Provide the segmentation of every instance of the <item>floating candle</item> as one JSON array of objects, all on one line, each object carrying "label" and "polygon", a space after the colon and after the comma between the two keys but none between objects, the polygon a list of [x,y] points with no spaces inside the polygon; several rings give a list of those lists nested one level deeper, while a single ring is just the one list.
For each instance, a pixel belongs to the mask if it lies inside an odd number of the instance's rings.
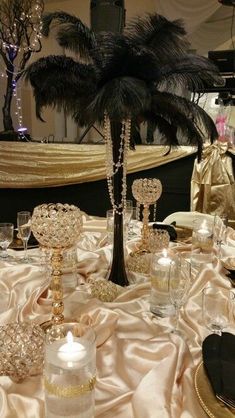
[{"label": "floating candle", "polygon": [[204,220],[202,224],[198,230],[197,233],[203,236],[204,237],[208,237],[212,234],[211,233],[207,227],[206,221]]},{"label": "floating candle", "polygon": [[166,249],[163,249],[162,254],[164,255],[158,259],[158,264],[160,264],[162,266],[170,266],[171,262],[172,261],[170,257],[168,257],[168,254]]},{"label": "floating candle", "polygon": [[74,341],[73,336],[71,331],[68,331],[67,336],[67,342],[60,347],[58,351],[58,358],[64,361],[68,362],[68,367],[72,367],[73,366],[73,362],[76,362],[82,359],[86,355],[86,351],[84,346],[80,343]]}]

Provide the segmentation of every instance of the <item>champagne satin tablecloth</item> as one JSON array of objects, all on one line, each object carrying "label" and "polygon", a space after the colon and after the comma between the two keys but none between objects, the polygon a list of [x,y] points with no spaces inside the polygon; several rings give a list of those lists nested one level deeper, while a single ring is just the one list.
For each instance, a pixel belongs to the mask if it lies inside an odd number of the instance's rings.
[{"label": "champagne satin tablecloth", "polygon": [[[198,401],[193,382],[195,369],[201,360],[201,344],[207,333],[202,321],[202,290],[210,281],[224,288],[230,288],[231,285],[220,262],[215,261],[213,265],[208,264],[200,273],[193,272],[193,281],[188,300],[180,314],[179,326],[186,339],[171,333],[173,318],[159,319],[149,312],[150,281],[140,277],[137,284],[132,284],[127,288],[120,288],[118,297],[111,303],[103,303],[97,299],[93,299],[77,290],[65,292],[65,313],[67,317],[72,317],[94,326],[97,334],[97,366],[96,407],[95,417],[110,418],[207,418]],[[35,257],[35,264],[12,264],[8,262],[0,261],[0,325],[15,321],[34,321],[39,324],[50,318],[50,300],[45,296],[49,281],[39,260],[39,249],[29,250],[31,257]],[[41,376],[27,378],[20,384],[14,383],[9,377],[0,377],[0,418],[44,418],[44,395]],[[85,280],[89,277],[102,277],[106,275],[111,255],[111,246],[107,245],[105,229],[107,221],[88,219],[84,224],[84,231],[77,248],[79,277]],[[223,247],[224,256],[235,256],[235,231],[229,229],[228,246]],[[190,251],[190,244],[186,245],[174,244],[176,251]],[[10,250],[10,254],[22,258],[22,252]],[[128,251],[135,245],[134,240],[127,244]],[[235,331],[232,323],[231,332]]]}]

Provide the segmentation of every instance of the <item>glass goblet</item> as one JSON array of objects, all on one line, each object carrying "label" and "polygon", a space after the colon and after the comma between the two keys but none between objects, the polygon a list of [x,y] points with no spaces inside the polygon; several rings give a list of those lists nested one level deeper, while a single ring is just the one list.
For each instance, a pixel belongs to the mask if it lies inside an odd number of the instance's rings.
[{"label": "glass goblet", "polygon": [[129,238],[129,233],[130,225],[133,214],[133,204],[132,200],[126,200],[126,207],[124,211],[124,222],[123,226],[124,230],[124,238],[127,239]]},{"label": "glass goblet", "polygon": [[18,232],[19,236],[23,243],[24,250],[24,254],[23,261],[25,262],[29,262],[28,254],[27,250],[28,246],[28,242],[31,232],[31,213],[28,211],[22,211],[17,213],[17,222]]},{"label": "glass goblet", "polygon": [[182,308],[187,299],[191,281],[191,264],[186,260],[181,257],[175,257],[170,266],[169,275],[169,296],[171,302],[175,308],[175,315],[176,319],[175,322],[175,326],[172,332],[179,334],[178,326],[180,309]]},{"label": "glass goblet", "polygon": [[229,290],[217,287],[207,287],[203,289],[202,298],[202,305],[203,321],[205,325],[211,332],[216,334],[221,335],[223,330],[228,327],[231,318],[232,307],[232,303],[234,303],[234,293]]},{"label": "glass goblet", "polygon": [[0,258],[5,259],[9,258],[8,254],[7,249],[13,240],[14,228],[14,227],[13,223],[0,223],[0,246],[2,249],[2,251],[0,253]]},{"label": "glass goblet", "polygon": [[214,220],[214,241],[218,249],[218,257],[220,260],[221,256],[222,244],[226,244],[227,233],[228,219],[227,215],[223,214],[225,215],[215,215]]}]

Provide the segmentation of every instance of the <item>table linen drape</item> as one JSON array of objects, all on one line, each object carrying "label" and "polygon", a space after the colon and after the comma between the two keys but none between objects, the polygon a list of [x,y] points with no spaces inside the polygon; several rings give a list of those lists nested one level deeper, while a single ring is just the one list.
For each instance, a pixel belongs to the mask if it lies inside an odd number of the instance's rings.
[{"label": "table linen drape", "polygon": [[[23,188],[59,186],[94,181],[106,178],[105,162],[105,145],[81,144],[45,144],[0,142],[0,188]],[[130,150],[128,156],[128,172],[131,173],[156,167],[190,155],[196,152],[196,148],[185,146],[173,148],[167,156],[168,146],[143,146],[136,146],[136,150]]]},{"label": "table linen drape", "polygon": [[[133,283],[127,288],[119,288],[119,295],[113,302],[103,303],[77,290],[65,289],[65,316],[76,319],[93,326],[97,335],[97,359],[96,418],[203,418],[207,416],[199,404],[194,386],[194,372],[201,359],[201,343],[207,334],[202,317],[202,289],[209,284],[217,285],[227,289],[232,287],[219,260],[214,260],[213,265],[209,264],[200,272],[193,271],[192,284],[187,302],[180,315],[179,327],[185,338],[170,333],[173,323],[173,318],[156,318],[149,310],[150,281],[148,277],[140,277],[137,283]],[[1,296],[0,325],[18,320],[23,321],[30,320],[40,324],[50,317],[51,303],[47,293],[49,276],[47,277],[39,260],[39,249],[30,250],[30,256],[36,258],[33,265],[19,264],[13,265],[6,261],[0,261],[0,292]],[[12,382],[10,378],[1,376],[0,381],[0,418],[44,418],[44,398],[42,376],[31,377],[18,384]],[[78,265],[79,278],[87,281],[88,277],[98,278],[105,277],[110,263],[112,247],[107,244],[105,219],[95,219],[84,215],[84,231],[77,245]],[[235,255],[235,231],[229,228],[229,240],[227,246],[223,246],[222,259]],[[172,250],[186,254],[191,249],[190,244],[174,244]],[[127,243],[128,253],[136,244],[136,240]],[[21,258],[21,253],[10,250],[11,255]],[[230,331],[234,333],[234,316]],[[68,270],[63,278],[65,284],[68,272]]]}]

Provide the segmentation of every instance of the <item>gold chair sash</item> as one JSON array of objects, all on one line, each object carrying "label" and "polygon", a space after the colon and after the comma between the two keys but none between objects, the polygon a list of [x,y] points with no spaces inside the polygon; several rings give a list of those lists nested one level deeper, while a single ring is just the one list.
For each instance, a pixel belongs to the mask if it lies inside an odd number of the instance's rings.
[{"label": "gold chair sash", "polygon": [[235,219],[235,183],[232,164],[232,158],[226,154],[229,144],[216,141],[211,145],[206,145],[203,151],[202,160],[199,162],[195,160],[191,183],[191,211],[196,211],[211,214],[219,214],[226,213],[230,219]]}]

